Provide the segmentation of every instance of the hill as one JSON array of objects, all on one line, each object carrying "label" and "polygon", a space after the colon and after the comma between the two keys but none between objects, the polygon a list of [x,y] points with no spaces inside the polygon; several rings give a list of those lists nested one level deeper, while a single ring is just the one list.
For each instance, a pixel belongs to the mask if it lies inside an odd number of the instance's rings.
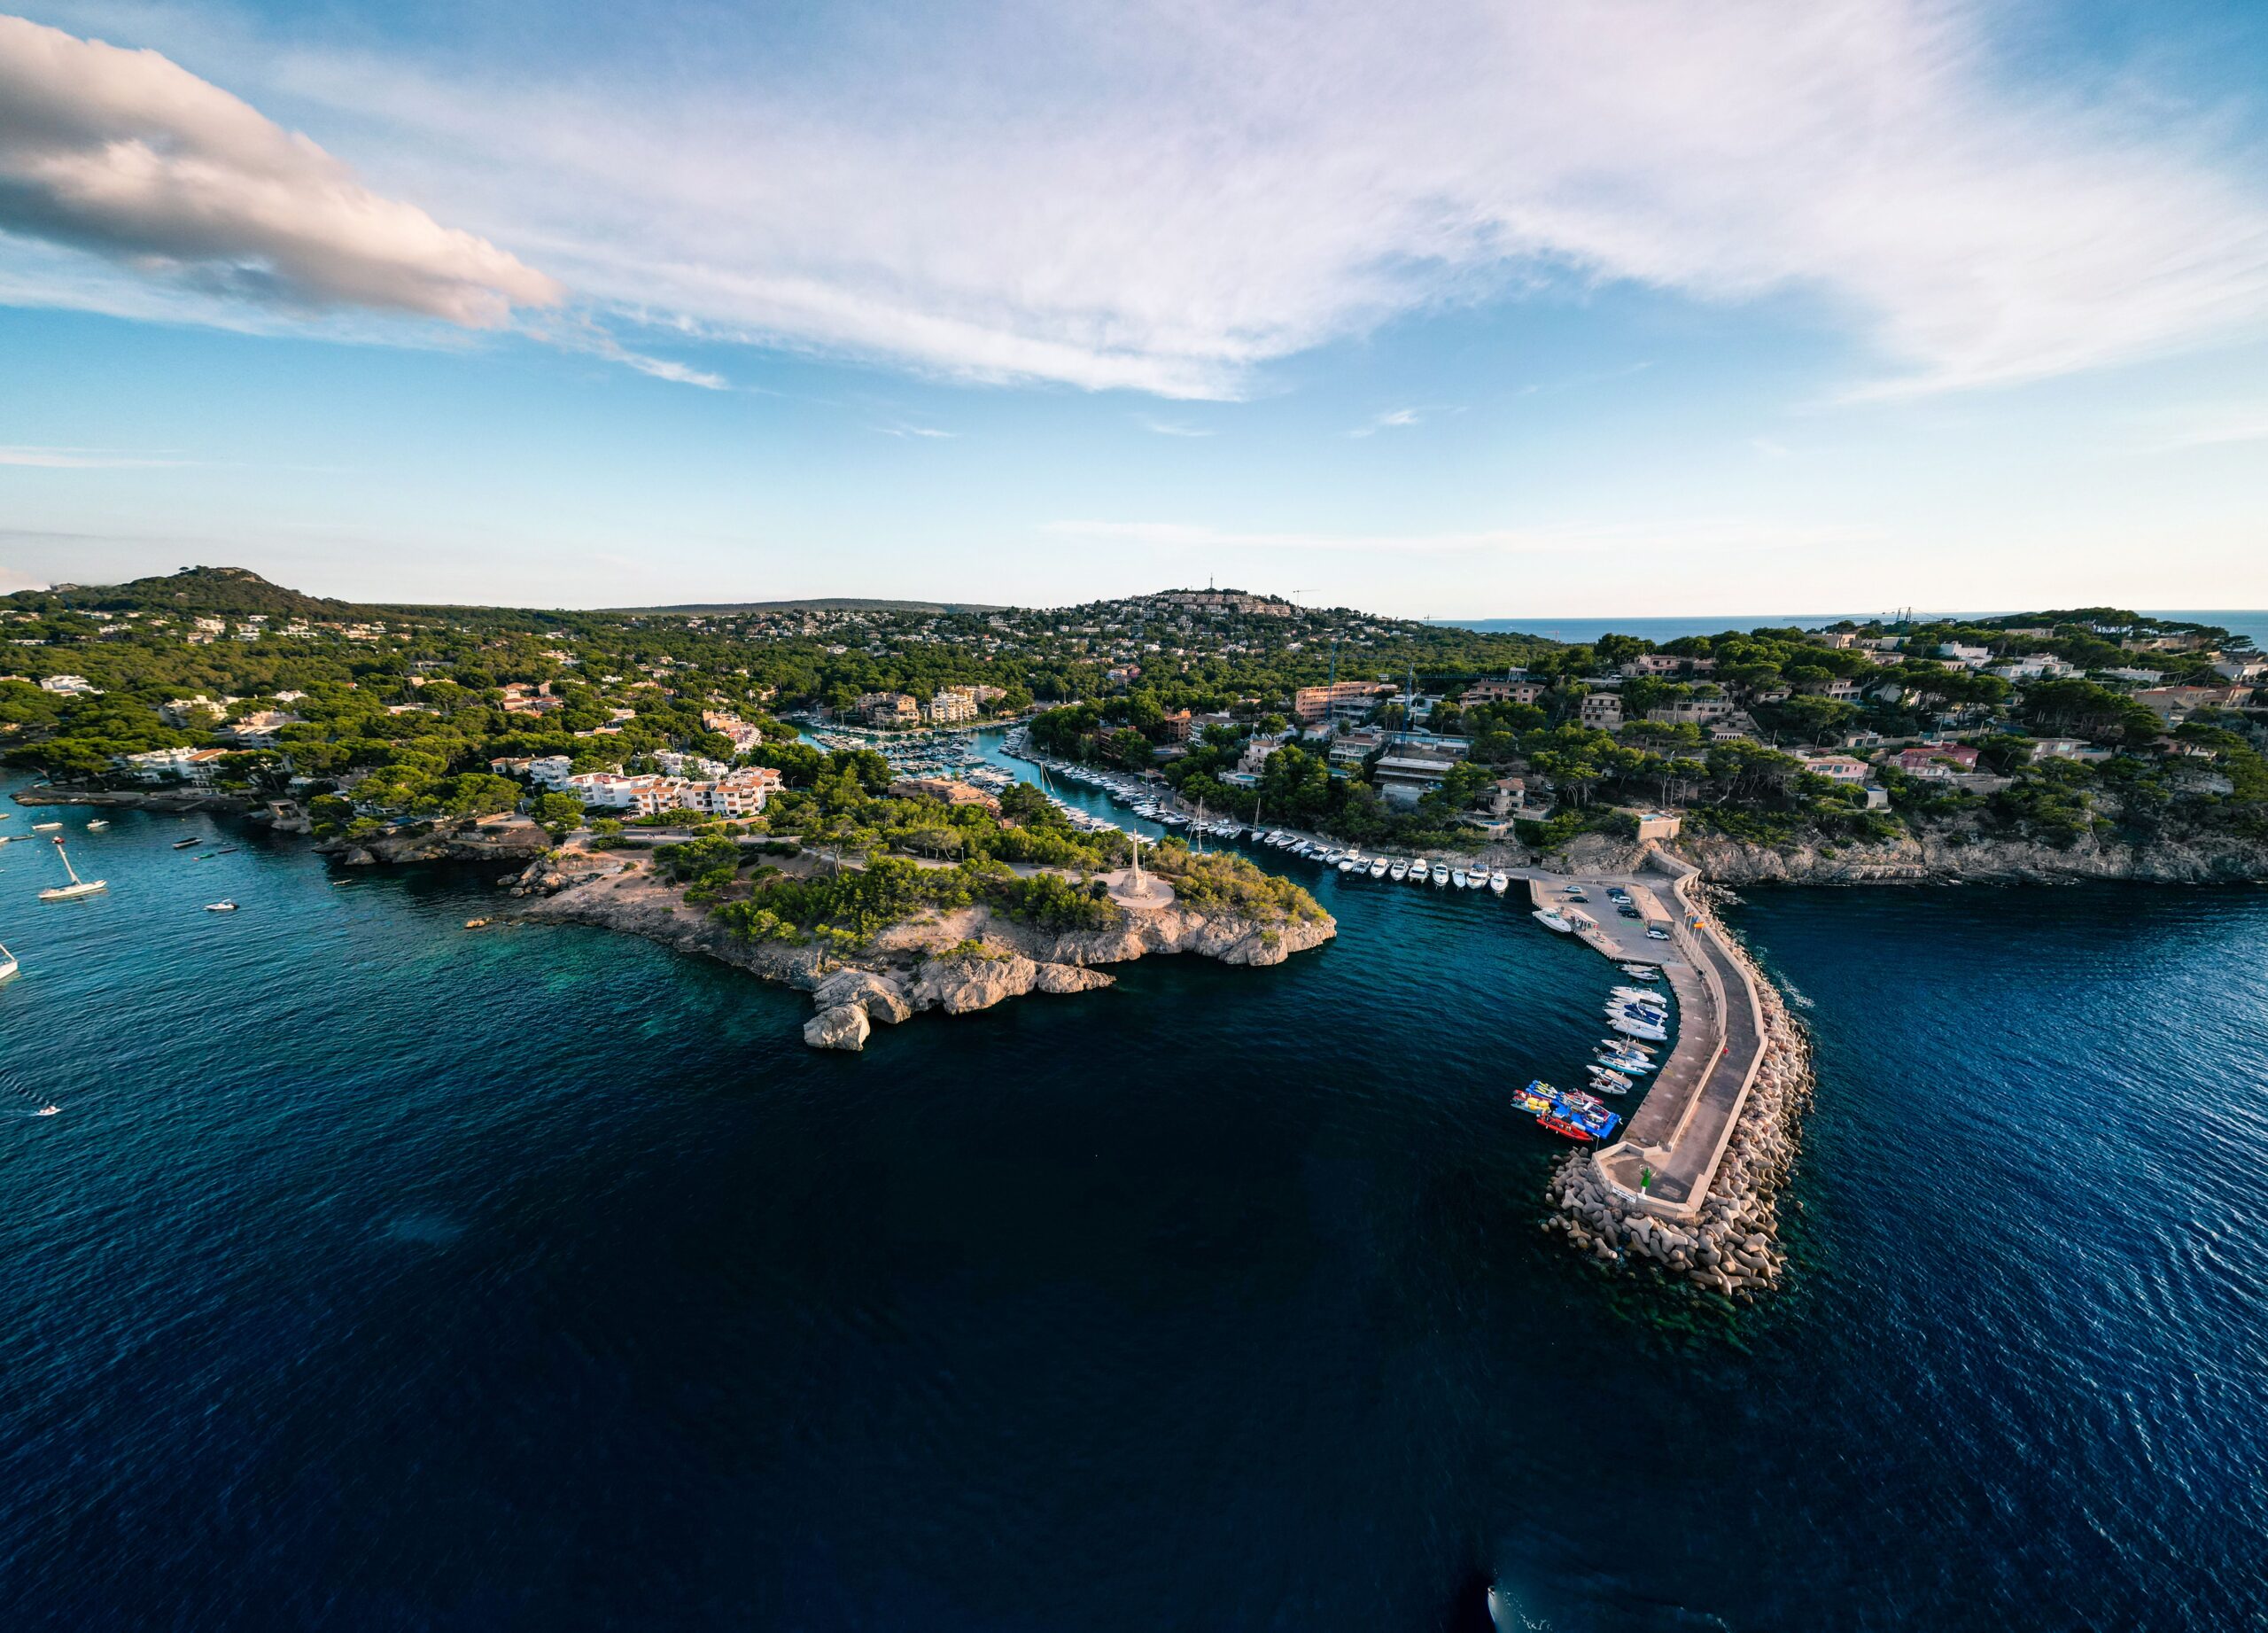
[{"label": "hill", "polygon": [[776,611],[897,611],[945,614],[987,613],[1010,610],[998,604],[858,598],[812,598],[722,603],[692,603],[604,609],[610,612],[626,613],[724,616]]},{"label": "hill", "polygon": [[274,584],[245,568],[199,566],[186,567],[171,575],[155,576],[110,586],[57,584],[44,590],[27,590],[0,598],[0,605],[32,610],[50,610],[66,608],[94,611],[166,611],[191,614],[291,616],[326,618],[369,617],[373,609],[345,602],[315,597]]}]

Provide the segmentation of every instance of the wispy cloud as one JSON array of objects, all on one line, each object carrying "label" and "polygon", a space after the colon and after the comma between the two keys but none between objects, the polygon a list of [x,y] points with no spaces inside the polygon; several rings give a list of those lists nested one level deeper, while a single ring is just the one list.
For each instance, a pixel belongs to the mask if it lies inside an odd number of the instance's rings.
[{"label": "wispy cloud", "polygon": [[[2033,379],[2268,331],[2268,206],[2233,140],[2201,116],[2185,125],[2115,76],[2047,93],[2008,78],[1984,0],[1819,0],[1795,12],[1740,0],[1572,0],[1520,6],[1467,0],[1385,10],[1354,0],[1263,0],[1229,9],[1159,0],[1006,0],[982,15],[909,5],[883,29],[824,16],[785,51],[771,12],[675,24],[643,12],[591,22],[606,72],[428,48],[418,59],[235,38],[204,9],[135,8],[134,24],[248,95],[269,95],[350,136],[393,189],[540,257],[587,308],[681,318],[719,338],[869,358],[952,379],[1050,381],[1183,398],[1238,397],[1269,362],[1420,309],[1617,281],[1726,303],[1796,294],[1869,348],[1860,394],[1891,396]],[[60,151],[91,190],[39,171],[27,183],[50,230],[120,255],[154,254],[255,292],[270,277],[299,299],[379,301],[471,323],[559,294],[504,251],[364,190],[324,154],[164,61],[69,41],[31,99],[11,80],[0,100],[76,121]],[[274,220],[245,205],[242,154],[193,120],[177,128],[224,174],[213,183],[115,107],[116,58],[178,74],[198,109],[215,98],[277,180]],[[229,230],[210,257],[183,238],[178,200],[211,197]]]},{"label": "wispy cloud", "polygon": [[1213,430],[1184,424],[1145,417],[1138,422],[1146,430],[1157,435],[1171,437],[1195,439],[1208,438],[1216,434]]},{"label": "wispy cloud", "polygon": [[1041,531],[1049,537],[1147,546],[1163,551],[1273,551],[1406,556],[1519,556],[1584,554],[1674,555],[1718,550],[1797,550],[1877,544],[1885,537],[1877,528],[1835,525],[1811,526],[1755,523],[1736,518],[1698,518],[1682,522],[1548,525],[1423,533],[1341,533],[1303,531],[1239,531],[1192,524],[1068,519],[1048,523]]},{"label": "wispy cloud", "polygon": [[1765,457],[1776,460],[1790,457],[1791,451],[1788,447],[1774,439],[1760,436],[1749,439],[1749,447]]},{"label": "wispy cloud", "polygon": [[882,424],[874,428],[883,434],[895,437],[950,439],[957,437],[959,433],[934,427],[909,424]]},{"label": "wispy cloud", "polygon": [[0,446],[0,466],[63,470],[104,470],[190,466],[202,463],[187,459],[90,448]]},{"label": "wispy cloud", "polygon": [[1365,424],[1348,432],[1349,437],[1363,438],[1371,436],[1381,430],[1411,426],[1419,424],[1425,414],[1432,410],[1410,406],[1380,413]]},{"label": "wispy cloud", "polygon": [[2211,409],[2182,416],[2147,444],[2148,452],[2164,452],[2188,448],[2268,441],[2268,406],[2248,405]]}]

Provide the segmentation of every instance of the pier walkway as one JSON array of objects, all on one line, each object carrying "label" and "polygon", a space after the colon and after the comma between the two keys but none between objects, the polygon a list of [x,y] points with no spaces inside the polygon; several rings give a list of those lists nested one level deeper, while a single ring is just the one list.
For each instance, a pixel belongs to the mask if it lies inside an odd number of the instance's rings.
[{"label": "pier walkway", "polygon": [[[1521,869],[1537,905],[1575,909],[1591,921],[1578,928],[1581,940],[1614,961],[1657,965],[1677,998],[1679,1023],[1672,1052],[1658,1070],[1619,1141],[1597,1153],[1597,1163],[1609,1179],[1653,1211],[1672,1217],[1691,1217],[1704,1201],[1760,1060],[1764,1044],[1761,1012],[1747,968],[1686,896],[1690,870],[1655,851],[1650,859],[1668,873],[1570,875]],[[1614,884],[1627,889],[1643,918],[1623,919],[1604,895]],[[1582,886],[1589,901],[1571,905],[1563,892],[1571,884]],[[1645,936],[1649,922],[1671,929],[1667,943]]]}]

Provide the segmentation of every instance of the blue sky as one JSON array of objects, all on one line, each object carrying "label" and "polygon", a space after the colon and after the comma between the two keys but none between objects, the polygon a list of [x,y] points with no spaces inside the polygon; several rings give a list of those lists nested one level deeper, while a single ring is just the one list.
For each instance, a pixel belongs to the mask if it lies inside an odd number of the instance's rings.
[{"label": "blue sky", "polygon": [[1210,579],[1413,616],[1541,618],[2087,603],[2198,607],[2268,605],[2268,11],[2242,4],[1966,4],[1949,0],[1821,0],[1796,13],[1736,0],[1586,0],[1401,8],[1159,1],[1113,6],[50,5],[0,26],[0,585],[103,580],[198,562],[237,564],[328,595],[595,605],[825,595],[901,595],[1046,603]]}]

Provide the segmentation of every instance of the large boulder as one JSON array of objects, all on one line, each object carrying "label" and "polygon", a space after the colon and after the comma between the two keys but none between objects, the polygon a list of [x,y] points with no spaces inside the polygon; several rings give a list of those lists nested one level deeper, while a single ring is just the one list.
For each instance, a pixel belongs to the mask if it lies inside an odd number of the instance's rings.
[{"label": "large boulder", "polygon": [[866,1009],[858,1006],[846,1004],[822,1010],[803,1027],[805,1044],[815,1048],[861,1051],[871,1030]]},{"label": "large boulder", "polygon": [[1031,991],[1037,980],[1037,966],[1029,959],[1013,954],[932,959],[924,961],[913,991],[914,1004],[920,1008],[939,1007],[950,1014],[962,1014],[985,1008]]},{"label": "large boulder", "polygon": [[1037,991],[1052,994],[1068,994],[1099,989],[1115,984],[1115,977],[1098,970],[1062,963],[1040,963],[1036,966],[1035,985]]},{"label": "large boulder", "polygon": [[900,981],[863,968],[847,968],[833,974],[817,986],[813,992],[814,1005],[821,1010],[846,1006],[857,1006],[873,1021],[896,1024],[914,1013],[908,991]]}]

